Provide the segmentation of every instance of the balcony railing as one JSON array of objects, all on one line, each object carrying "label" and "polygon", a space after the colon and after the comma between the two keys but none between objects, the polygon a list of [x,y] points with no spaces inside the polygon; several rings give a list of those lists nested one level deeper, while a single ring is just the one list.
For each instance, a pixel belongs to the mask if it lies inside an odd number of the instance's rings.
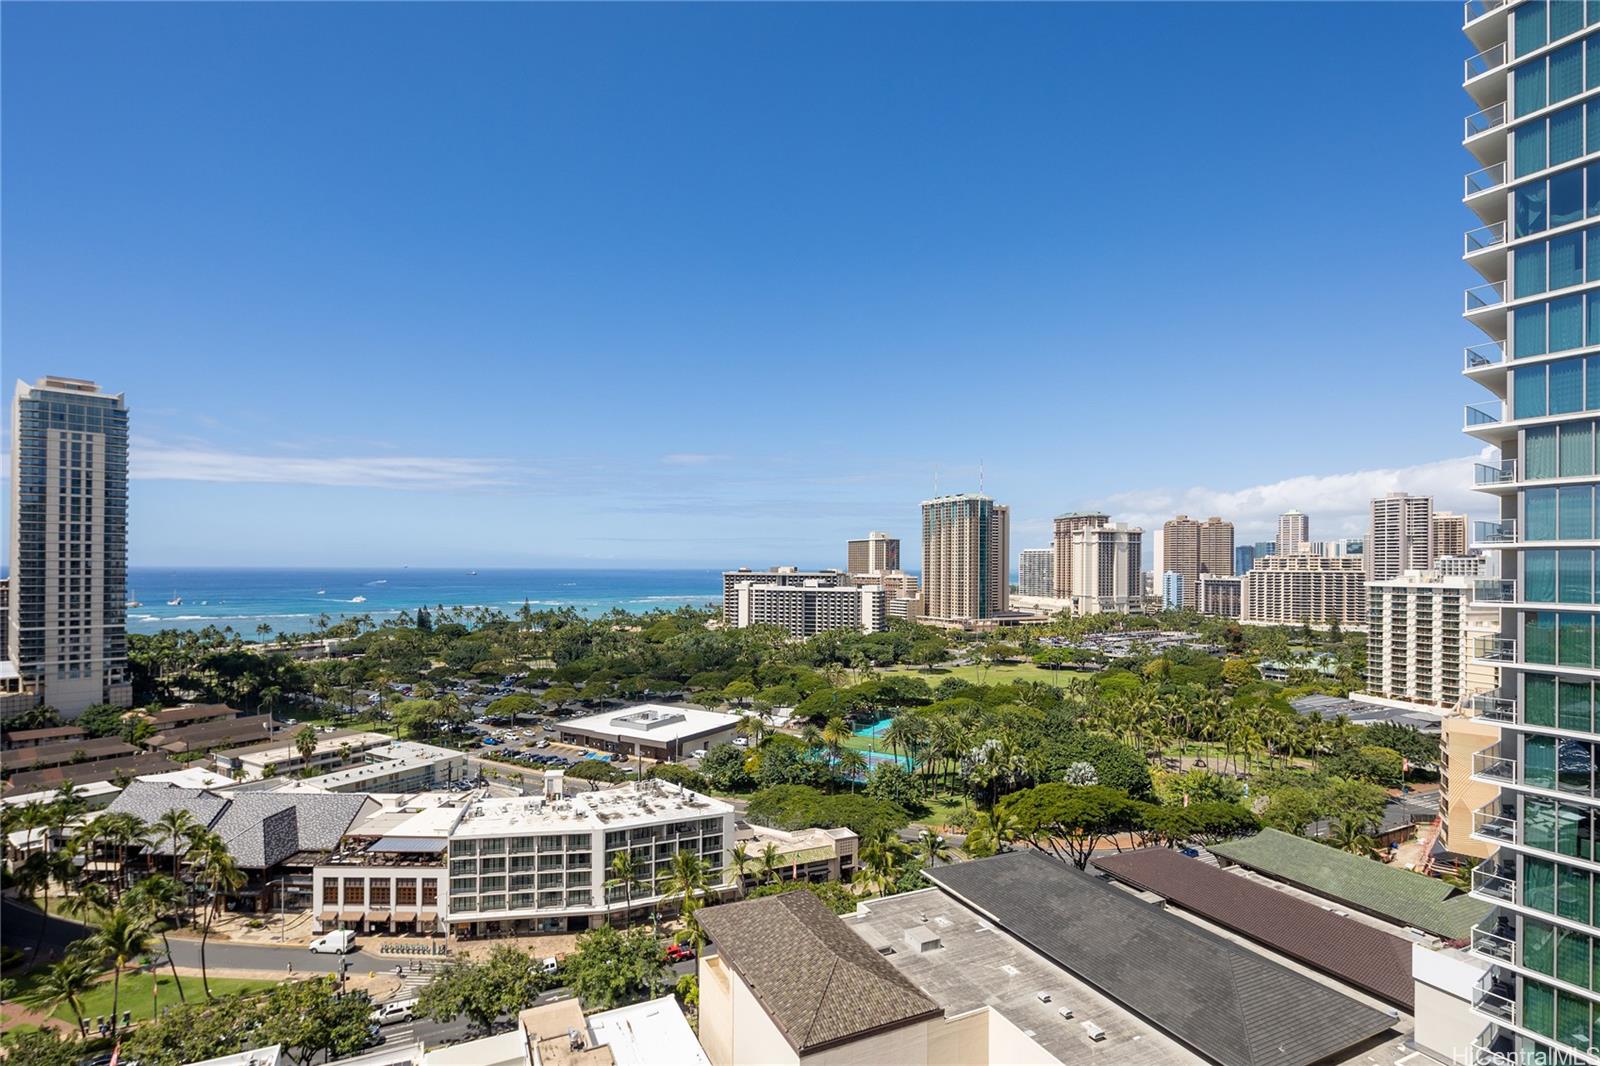
[{"label": "balcony railing", "polygon": [[1505,361],[1503,345],[1499,342],[1489,341],[1472,346],[1464,349],[1464,369],[1469,371],[1499,364]]},{"label": "balcony railing", "polygon": [[1476,579],[1474,586],[1474,598],[1475,602],[1500,603],[1516,602],[1517,593],[1516,582],[1508,579],[1491,579]]},{"label": "balcony railing", "polygon": [[1475,866],[1471,872],[1471,891],[1510,903],[1514,903],[1516,899],[1515,867],[1509,863],[1503,863],[1494,858],[1490,858]]},{"label": "balcony railing", "polygon": [[1473,754],[1473,776],[1514,783],[1516,779],[1516,759],[1490,748]]},{"label": "balcony railing", "polygon": [[[1498,974],[1492,967],[1476,983],[1472,993],[1472,1007],[1482,1013],[1511,1024],[1517,1024],[1517,1008],[1514,984]],[[1478,947],[1475,927],[1474,932],[1474,948]]]},{"label": "balcony railing", "polygon": [[1505,120],[1506,108],[1504,103],[1498,103],[1466,117],[1464,121],[1464,136],[1469,139],[1490,131],[1504,124]]},{"label": "balcony railing", "polygon": [[1474,469],[1475,484],[1480,486],[1508,484],[1516,482],[1517,476],[1517,460],[1507,459],[1494,463],[1476,463]]},{"label": "balcony railing", "polygon": [[1503,519],[1499,521],[1478,521],[1474,523],[1474,542],[1486,544],[1510,544],[1518,542],[1516,519]]},{"label": "balcony railing", "polygon": [[1505,285],[1501,282],[1492,282],[1464,290],[1464,312],[1468,313],[1485,308],[1497,306],[1505,301]]},{"label": "balcony railing", "polygon": [[1496,923],[1491,915],[1482,919],[1481,923],[1470,928],[1471,948],[1474,953],[1503,962],[1514,963],[1516,943],[1514,926],[1508,922]]},{"label": "balcony railing", "polygon": [[1474,426],[1501,423],[1504,419],[1504,402],[1482,402],[1465,406],[1465,427],[1470,428]]},{"label": "balcony railing", "polygon": [[1464,197],[1468,198],[1504,186],[1506,179],[1506,164],[1497,163],[1465,175],[1464,183]]},{"label": "balcony railing", "polygon": [[1527,1066],[1524,1062],[1518,1058],[1514,1035],[1502,1029],[1499,1025],[1489,1024],[1474,1040],[1472,1046],[1472,1056],[1469,1061],[1480,1066]]},{"label": "balcony railing", "polygon": [[1506,46],[1500,43],[1464,60],[1464,81],[1469,81],[1502,67],[1506,61]]},{"label": "balcony railing", "polygon": [[1516,838],[1516,821],[1514,808],[1501,805],[1497,799],[1473,812],[1473,834],[1482,836],[1506,843],[1514,843]]},{"label": "balcony railing", "polygon": [[[1502,221],[1465,232],[1464,241],[1464,255],[1470,255],[1481,250],[1503,244],[1506,239],[1506,225]],[[1469,304],[1468,311],[1473,308]]]},{"label": "balcony railing", "polygon": [[[1495,635],[1475,637],[1473,649],[1473,657],[1482,660],[1498,662],[1515,662],[1517,645],[1516,638]],[[1512,701],[1486,693],[1473,696],[1471,700],[1501,700],[1509,705]]]},{"label": "balcony railing", "polygon": [[1465,0],[1463,10],[1463,22],[1464,26],[1504,6],[1507,0]]}]

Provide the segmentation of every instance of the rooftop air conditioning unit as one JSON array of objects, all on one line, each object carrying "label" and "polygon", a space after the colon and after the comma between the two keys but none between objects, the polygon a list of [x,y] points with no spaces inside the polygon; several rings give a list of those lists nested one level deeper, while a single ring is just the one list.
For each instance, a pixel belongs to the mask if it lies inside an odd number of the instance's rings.
[{"label": "rooftop air conditioning unit", "polygon": [[1091,1040],[1097,1042],[1104,1040],[1106,1036],[1106,1032],[1100,1027],[1091,1021],[1084,1021],[1081,1024],[1086,1033]]},{"label": "rooftop air conditioning unit", "polygon": [[1073,1016],[1073,1010],[1069,1007],[1065,1006],[1058,1008],[1058,1014],[1064,1019],[1070,1020]]},{"label": "rooftop air conditioning unit", "polygon": [[1046,991],[1041,991],[1036,994],[1039,1002],[1043,1003],[1047,1003],[1051,1002],[1051,994]]}]

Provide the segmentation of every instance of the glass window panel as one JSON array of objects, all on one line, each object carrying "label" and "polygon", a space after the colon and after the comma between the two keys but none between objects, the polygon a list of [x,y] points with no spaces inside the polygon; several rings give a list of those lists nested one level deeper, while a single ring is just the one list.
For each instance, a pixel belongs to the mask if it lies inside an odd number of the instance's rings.
[{"label": "glass window panel", "polygon": [[1546,305],[1537,304],[1518,308],[1512,312],[1514,322],[1513,351],[1514,358],[1545,354],[1547,350],[1545,325],[1546,319]]},{"label": "glass window panel", "polygon": [[1527,367],[1519,367],[1514,372],[1513,415],[1516,419],[1544,416],[1548,410],[1546,392],[1547,367],[1542,365]]},{"label": "glass window panel", "polygon": [[1555,576],[1556,552],[1545,550],[1524,551],[1524,597],[1528,602],[1547,603],[1555,602],[1556,583]]},{"label": "glass window panel", "polygon": [[1582,476],[1592,473],[1594,452],[1593,441],[1593,423],[1584,422],[1565,426],[1559,427],[1559,441],[1560,457],[1559,470],[1561,476]]},{"label": "glass window panel", "polygon": [[[1593,491],[1591,486],[1573,486],[1561,489],[1559,499],[1559,534],[1562,539],[1588,539],[1594,536],[1592,511]],[[1566,437],[1564,433],[1562,444],[1566,444]]]},{"label": "glass window panel", "polygon": [[[1550,174],[1550,226],[1565,226],[1566,222],[1576,222],[1584,216],[1584,172],[1575,166],[1572,170],[1564,170],[1556,174]],[[1554,139],[1555,117],[1550,119],[1550,130]],[[1554,146],[1552,146],[1552,162],[1554,162]]]},{"label": "glass window panel", "polygon": [[1580,995],[1563,990],[1557,990],[1557,1029],[1556,1037],[1560,1042],[1574,1048],[1587,1050],[1592,1047],[1591,1008],[1588,1001]]},{"label": "glass window panel", "polygon": [[1556,965],[1556,976],[1563,980],[1581,987],[1588,987],[1590,968],[1590,945],[1588,937],[1583,934],[1562,929],[1558,935]]},{"label": "glass window panel", "polygon": [[1584,6],[1582,0],[1549,0],[1549,41],[1556,41],[1583,28],[1584,22]]},{"label": "glass window panel", "polygon": [[1564,550],[1559,553],[1559,578],[1558,599],[1564,603],[1592,603],[1592,578],[1593,552],[1589,550]]},{"label": "glass window panel", "polygon": [[1550,103],[1556,103],[1576,95],[1583,90],[1583,42],[1579,41],[1557,50],[1549,55],[1548,98]]},{"label": "glass window panel", "polygon": [[1585,106],[1588,130],[1585,146],[1585,151],[1590,152],[1600,150],[1600,101],[1591,100]]},{"label": "glass window panel", "polygon": [[1565,665],[1580,666],[1591,666],[1593,662],[1592,637],[1592,628],[1590,616],[1584,614],[1562,613],[1559,618],[1560,662]]},{"label": "glass window panel", "polygon": [[[1544,231],[1548,227],[1547,198],[1547,182],[1539,181],[1518,188],[1515,192],[1515,236],[1523,236]],[[1519,162],[1526,139],[1520,131],[1517,138]],[[1543,141],[1541,132],[1539,140],[1540,166],[1542,165]]]},{"label": "glass window panel", "polygon": [[[1558,884],[1556,913],[1566,918],[1587,923],[1590,915],[1591,881],[1588,872],[1577,868],[1563,865],[1556,871]],[[1576,983],[1587,986],[1589,978],[1586,974],[1584,979]]]},{"label": "glass window panel", "polygon": [[1544,107],[1547,99],[1546,76],[1546,65],[1543,58],[1520,66],[1514,71],[1514,116],[1520,118]]},{"label": "glass window panel", "polygon": [[[1588,212],[1590,216],[1600,215],[1600,163],[1594,163],[1585,167],[1586,171],[1588,194]],[[1600,135],[1600,123],[1596,123],[1595,127],[1597,135]]]},{"label": "glass window panel", "polygon": [[1558,495],[1555,489],[1532,489],[1525,493],[1524,509],[1526,530],[1526,538],[1530,540],[1546,540],[1555,539],[1558,530],[1557,517],[1557,505]]},{"label": "glass window panel", "polygon": [[1515,54],[1519,56],[1525,55],[1547,43],[1547,26],[1544,0],[1533,0],[1514,10],[1514,32]]},{"label": "glass window panel", "polygon": [[1557,453],[1556,428],[1552,426],[1529,428],[1524,434],[1524,450],[1527,462],[1526,476],[1531,479],[1551,478],[1557,476]]},{"label": "glass window panel", "polygon": [[1524,966],[1542,974],[1554,974],[1555,928],[1552,924],[1537,919],[1525,918],[1522,921],[1522,954]]},{"label": "glass window panel", "polygon": [[[1600,85],[1600,35],[1590,35],[1586,40],[1586,67],[1587,71],[1586,84],[1587,88],[1594,88]],[[1596,0],[1591,0],[1592,5]],[[1595,21],[1592,17],[1591,22]]]},{"label": "glass window panel", "polygon": [[1523,982],[1522,1011],[1524,1027],[1536,1033],[1546,1036],[1553,1036],[1555,1032],[1555,1000],[1553,987],[1529,980]]},{"label": "glass window panel", "polygon": [[1557,851],[1564,854],[1589,860],[1591,853],[1591,827],[1589,814],[1587,809],[1564,804],[1557,804]]},{"label": "glass window panel", "polygon": [[1548,304],[1549,328],[1549,351],[1556,352],[1582,347],[1584,335],[1582,295],[1575,295],[1552,301]]},{"label": "glass window panel", "polygon": [[[1549,365],[1549,414],[1577,413],[1583,409],[1583,360],[1573,359]],[[1575,300],[1573,309],[1577,310],[1579,306]],[[1556,320],[1552,316],[1552,326]],[[1581,328],[1579,341],[1581,345]]]},{"label": "glass window panel", "polygon": [[1555,723],[1556,681],[1552,675],[1531,674],[1526,676],[1524,687],[1524,719],[1528,724],[1554,727]]},{"label": "glass window panel", "polygon": [[1556,862],[1526,856],[1523,860],[1523,902],[1526,906],[1547,913],[1554,913],[1556,905]]},{"label": "glass window panel", "polygon": [[1523,782],[1531,786],[1554,789],[1556,782],[1556,763],[1557,741],[1552,737],[1528,734],[1523,736]]},{"label": "glass window panel", "polygon": [[1547,249],[1544,242],[1516,249],[1514,253],[1514,281],[1513,296],[1519,298],[1536,295],[1547,290]]},{"label": "glass window panel", "polygon": [[1587,298],[1588,326],[1587,343],[1591,345],[1600,344],[1600,293],[1590,293]]},{"label": "glass window panel", "polygon": [[[1584,154],[1585,145],[1584,132],[1584,107],[1573,106],[1551,114],[1548,118],[1548,164],[1553,166],[1575,159]],[[1559,178],[1565,178],[1564,190],[1568,198],[1562,203],[1573,204],[1582,203],[1582,178],[1581,171],[1574,170],[1562,175],[1552,175],[1552,199],[1559,199],[1553,184]],[[1553,220],[1552,225],[1561,224]]]},{"label": "glass window panel", "polygon": [[1586,233],[1586,243],[1585,276],[1600,282],[1600,227],[1591,227]]},{"label": "glass window panel", "polygon": [[[1592,795],[1592,770],[1593,752],[1591,746],[1583,741],[1562,739],[1558,748],[1558,787],[1561,791],[1584,795]],[[1569,686],[1561,685],[1563,705],[1560,720],[1560,727],[1586,731],[1589,727],[1588,701],[1585,693],[1581,713],[1575,708],[1569,725],[1565,703]]]},{"label": "glass window panel", "polygon": [[1556,662],[1556,642],[1557,630],[1556,613],[1545,611],[1543,612],[1525,612],[1523,625],[1524,633],[1524,661],[1531,663],[1551,664]]},{"label": "glass window panel", "polygon": [[1556,850],[1556,824],[1555,801],[1537,797],[1528,797],[1523,800],[1524,824],[1524,841],[1528,846],[1551,851]]},{"label": "glass window panel", "polygon": [[[1574,232],[1553,237],[1549,243],[1549,288],[1556,289],[1582,284],[1584,278],[1584,233]],[[1600,265],[1600,249],[1596,249],[1597,265]]]}]

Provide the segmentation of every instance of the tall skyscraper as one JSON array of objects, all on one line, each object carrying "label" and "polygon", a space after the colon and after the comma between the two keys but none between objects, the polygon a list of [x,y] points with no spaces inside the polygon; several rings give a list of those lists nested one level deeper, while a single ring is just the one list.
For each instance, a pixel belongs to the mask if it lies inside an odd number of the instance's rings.
[{"label": "tall skyscraper", "polygon": [[1253,565],[1256,553],[1253,545],[1239,545],[1234,548],[1234,574],[1239,575],[1246,573]]},{"label": "tall skyscraper", "polygon": [[923,558],[922,562],[923,614],[928,620],[967,621],[993,617],[1007,610],[1009,601],[1009,509],[978,493],[937,497],[922,503]]},{"label": "tall skyscraper", "polygon": [[1471,997],[1483,1030],[1475,1036],[1472,1062],[1596,1063],[1592,1017],[1600,1008],[1600,980],[1588,965],[1600,946],[1600,909],[1594,908],[1595,834],[1600,828],[1600,782],[1594,777],[1600,734],[1595,715],[1593,552],[1582,545],[1596,538],[1590,494],[1597,481],[1593,444],[1599,380],[1585,384],[1600,333],[1600,274],[1586,277],[1590,257],[1576,252],[1585,210],[1600,188],[1584,193],[1585,176],[1600,184],[1590,148],[1600,144],[1599,70],[1576,76],[1585,56],[1600,56],[1600,13],[1587,4],[1523,2],[1466,5],[1468,109],[1464,145],[1475,158],[1465,182],[1465,203],[1485,225],[1466,234],[1466,261],[1486,282],[1466,291],[1464,317],[1486,336],[1465,351],[1464,374],[1493,393],[1498,402],[1470,404],[1465,411],[1465,432],[1501,452],[1498,460],[1478,466],[1476,479],[1495,520],[1477,524],[1473,538],[1499,552],[1501,578],[1476,581],[1475,600],[1499,607],[1499,635],[1480,642],[1474,658],[1499,666],[1499,686],[1469,698],[1468,708],[1501,730],[1498,744],[1474,756],[1472,781],[1499,786],[1499,796],[1474,813],[1472,839],[1499,849],[1472,872],[1472,895],[1495,909],[1471,932],[1472,951],[1490,967]]},{"label": "tall skyscraper", "polygon": [[1052,585],[1059,596],[1068,597],[1074,586],[1072,539],[1075,530],[1105,526],[1109,521],[1109,515],[1098,512],[1068,512],[1055,517],[1053,528],[1054,567]]},{"label": "tall skyscraper", "polygon": [[900,540],[878,531],[871,531],[866,539],[854,539],[847,542],[847,572],[852,575],[900,570]]},{"label": "tall skyscraper", "polygon": [[1274,554],[1281,555],[1295,554],[1304,550],[1309,542],[1309,517],[1297,510],[1291,510],[1279,516]]},{"label": "tall skyscraper", "polygon": [[1443,557],[1466,555],[1468,550],[1468,528],[1466,515],[1435,511],[1432,517],[1432,553],[1435,561]]},{"label": "tall skyscraper", "polygon": [[125,625],[127,552],[128,420],[124,396],[104,393],[93,382],[48,376],[31,385],[19,381],[15,389],[12,425],[10,580],[7,657],[40,700],[71,717],[96,704],[131,705]]},{"label": "tall skyscraper", "polygon": [[1143,607],[1142,529],[1117,522],[1080,528],[1073,531],[1070,542],[1072,586],[1065,591],[1057,590],[1057,597],[1068,599],[1072,615],[1107,613],[1128,613]]},{"label": "tall skyscraper", "polygon": [[1162,573],[1162,604],[1165,609],[1172,610],[1182,609],[1184,605],[1185,591],[1184,586],[1185,582],[1184,575],[1170,570]]},{"label": "tall skyscraper", "polygon": [[1198,610],[1199,579],[1202,574],[1228,576],[1234,573],[1234,530],[1232,524],[1214,516],[1201,523],[1181,514],[1163,525],[1162,564],[1163,570],[1181,574],[1184,599],[1183,607]]},{"label": "tall skyscraper", "polygon": [[1271,541],[1257,542],[1254,545],[1253,560],[1258,560],[1276,554],[1277,545],[1275,540]]},{"label": "tall skyscraper", "polygon": [[1389,581],[1399,578],[1406,570],[1427,570],[1432,564],[1433,499],[1427,496],[1413,496],[1403,492],[1393,492],[1371,501],[1369,531],[1364,550],[1368,581]]},{"label": "tall skyscraper", "polygon": [[1053,597],[1053,569],[1054,553],[1053,549],[1025,549],[1020,552],[1018,578],[1018,595],[1038,597]]},{"label": "tall skyscraper", "polygon": [[1217,576],[1229,576],[1234,574],[1234,528],[1232,524],[1213,515],[1199,526],[1199,573]]}]

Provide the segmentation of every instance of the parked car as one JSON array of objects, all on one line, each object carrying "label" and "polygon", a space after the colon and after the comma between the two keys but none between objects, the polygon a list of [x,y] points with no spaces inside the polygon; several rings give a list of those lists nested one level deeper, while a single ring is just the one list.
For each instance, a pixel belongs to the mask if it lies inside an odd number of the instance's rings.
[{"label": "parked car", "polygon": [[701,748],[691,751],[690,755],[692,758],[699,759],[706,757],[707,753],[706,749]]},{"label": "parked car", "polygon": [[549,742],[546,738],[541,737],[535,742],[535,746],[540,748],[547,747]]},{"label": "parked car", "polygon": [[372,1012],[371,1019],[381,1026],[410,1021],[414,1018],[415,997],[401,1000],[394,1000],[381,1004]]},{"label": "parked car", "polygon": [[748,746],[748,739],[744,737],[737,737],[731,742],[737,747],[743,748]]},{"label": "parked car", "polygon": [[665,953],[669,963],[677,963],[691,960],[696,957],[694,949],[687,945],[674,943],[668,946]]},{"label": "parked car", "polygon": [[337,930],[322,937],[312,940],[309,946],[311,953],[346,954],[356,949],[356,932],[349,930]]}]

